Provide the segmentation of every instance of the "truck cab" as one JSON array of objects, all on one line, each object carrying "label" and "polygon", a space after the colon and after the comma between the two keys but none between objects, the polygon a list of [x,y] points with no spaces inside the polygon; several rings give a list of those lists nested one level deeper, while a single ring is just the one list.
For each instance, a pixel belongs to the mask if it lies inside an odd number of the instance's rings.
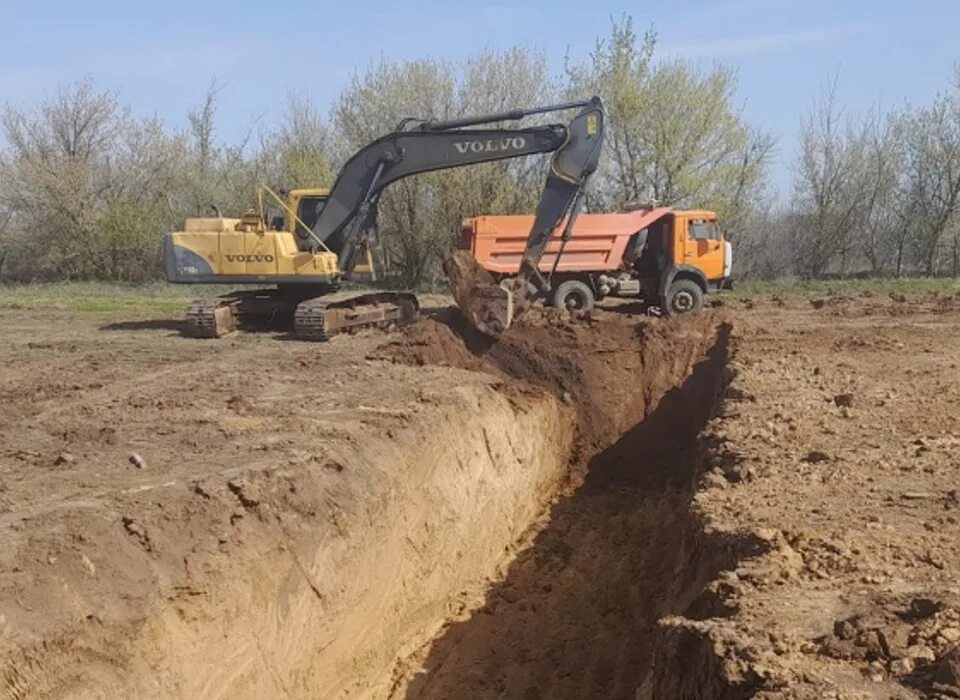
[{"label": "truck cab", "polygon": [[[640,293],[647,300],[656,300],[664,313],[670,315],[699,310],[703,305],[703,296],[731,285],[732,251],[730,244],[723,235],[714,212],[703,210],[677,210],[669,209],[654,218],[645,229],[634,234],[634,247],[637,251],[636,260],[632,261],[632,267],[640,287]],[[659,210],[650,210],[654,214]]]}]

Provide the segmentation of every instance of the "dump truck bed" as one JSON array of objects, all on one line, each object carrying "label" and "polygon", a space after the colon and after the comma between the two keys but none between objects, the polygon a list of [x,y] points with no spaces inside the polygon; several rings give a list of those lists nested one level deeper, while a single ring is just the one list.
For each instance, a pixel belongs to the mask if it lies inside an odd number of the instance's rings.
[{"label": "dump truck bed", "polygon": [[[582,214],[576,220],[573,233],[564,250],[557,268],[557,272],[598,272],[615,270],[620,267],[631,236],[673,211],[669,208],[657,208],[629,212],[601,214]],[[464,220],[461,232],[460,248],[471,252],[482,268],[494,274],[516,274],[519,270],[520,262],[534,219],[531,215],[474,216]],[[540,271],[549,272],[560,248],[560,235],[564,228],[564,221],[557,229],[539,264]]]}]

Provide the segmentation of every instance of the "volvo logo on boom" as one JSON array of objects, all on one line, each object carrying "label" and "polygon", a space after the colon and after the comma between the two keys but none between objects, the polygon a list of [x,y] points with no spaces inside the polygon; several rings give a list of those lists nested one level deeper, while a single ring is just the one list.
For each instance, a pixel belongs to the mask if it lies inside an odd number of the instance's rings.
[{"label": "volvo logo on boom", "polygon": [[269,254],[260,255],[260,254],[239,255],[233,254],[224,254],[228,262],[233,262],[256,263],[263,262],[270,263],[274,262],[274,256]]},{"label": "volvo logo on boom", "polygon": [[459,154],[476,153],[490,153],[514,151],[522,149],[526,146],[526,138],[521,136],[496,139],[476,140],[455,142],[453,143]]}]

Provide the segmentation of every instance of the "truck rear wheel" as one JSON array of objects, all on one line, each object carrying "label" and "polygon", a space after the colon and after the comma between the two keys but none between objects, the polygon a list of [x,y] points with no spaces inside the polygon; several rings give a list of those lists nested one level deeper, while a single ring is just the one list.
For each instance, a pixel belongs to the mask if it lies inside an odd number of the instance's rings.
[{"label": "truck rear wheel", "polygon": [[582,311],[588,311],[593,308],[595,301],[594,293],[587,284],[578,280],[567,280],[556,287],[551,298],[552,305],[559,308]]},{"label": "truck rear wheel", "polygon": [[703,291],[697,283],[688,279],[682,279],[673,282],[669,288],[662,308],[664,315],[671,316],[700,311],[704,304],[704,298]]}]

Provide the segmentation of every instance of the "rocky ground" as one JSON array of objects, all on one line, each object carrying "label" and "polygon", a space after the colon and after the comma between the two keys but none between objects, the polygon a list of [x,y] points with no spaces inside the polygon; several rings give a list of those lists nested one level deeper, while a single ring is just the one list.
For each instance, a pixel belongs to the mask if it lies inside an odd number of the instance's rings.
[{"label": "rocky ground", "polygon": [[932,295],[921,297],[843,297],[731,301],[737,321],[730,366],[735,378],[704,435],[705,473],[694,503],[708,530],[752,539],[765,553],[744,559],[718,577],[687,617],[662,621],[666,629],[694,631],[710,640],[723,664],[722,675],[745,689],[771,698],[960,697],[960,460],[960,298]]}]

